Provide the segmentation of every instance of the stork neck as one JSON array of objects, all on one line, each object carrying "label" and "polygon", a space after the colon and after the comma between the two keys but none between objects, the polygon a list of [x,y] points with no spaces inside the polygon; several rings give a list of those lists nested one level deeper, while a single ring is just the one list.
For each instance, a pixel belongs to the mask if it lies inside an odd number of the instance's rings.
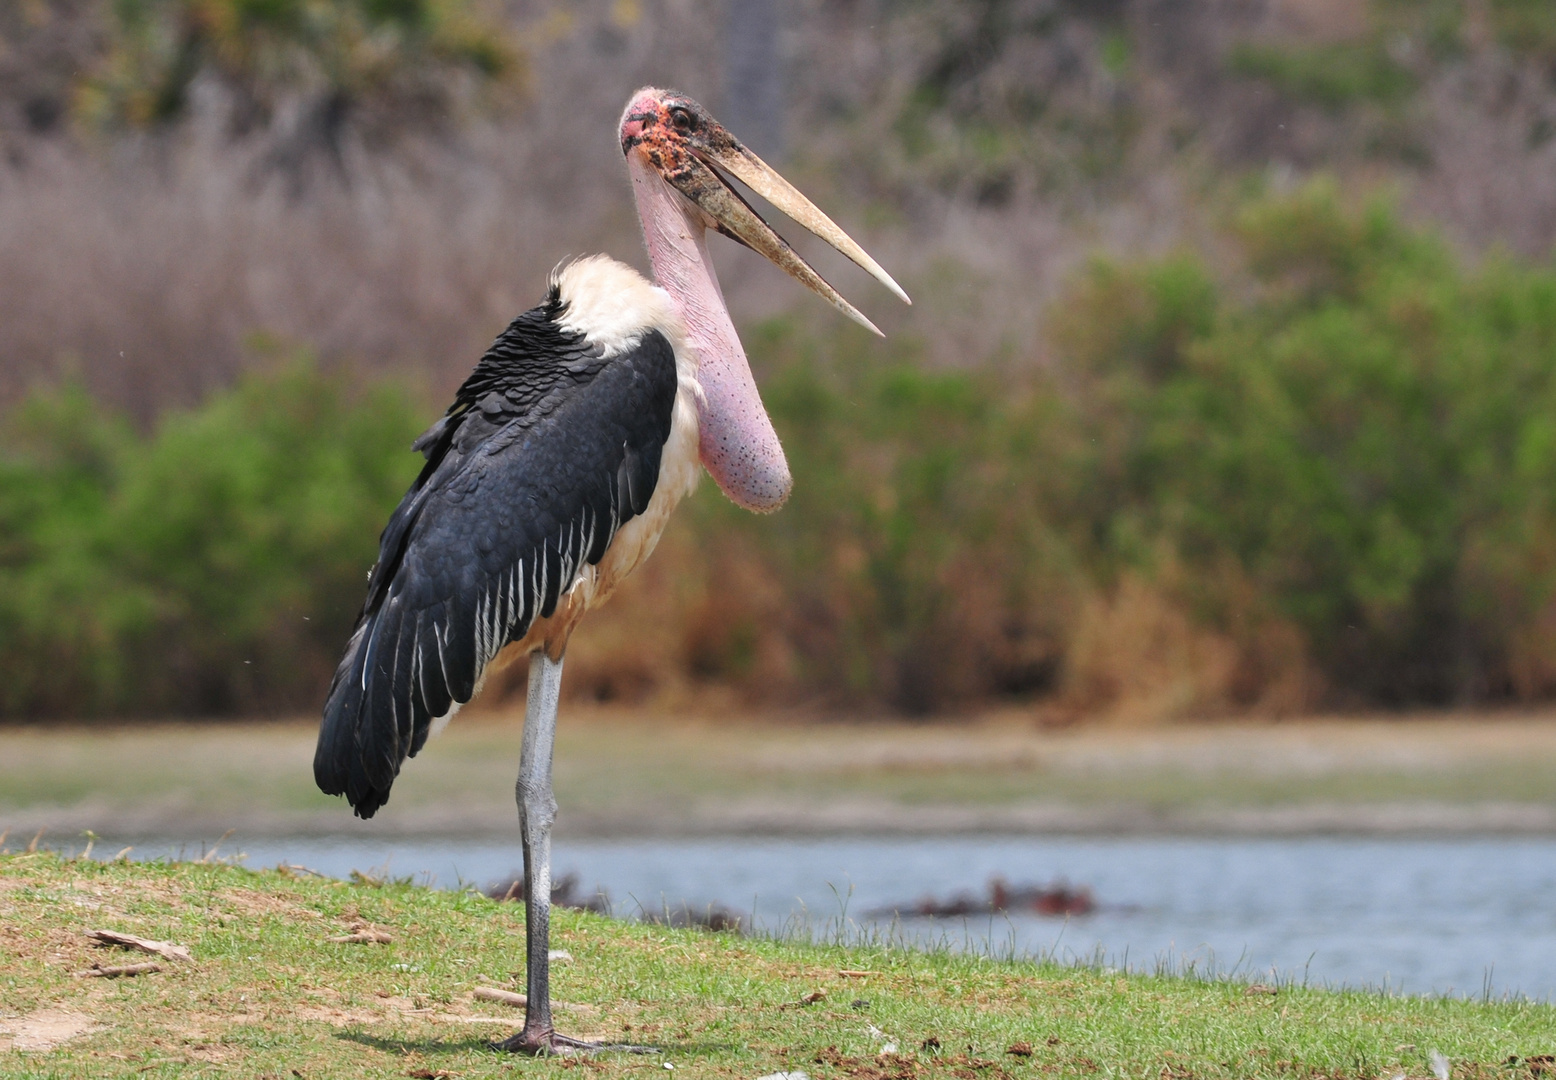
[{"label": "stork neck", "polygon": [[792,483],[783,450],[760,398],[749,364],[729,315],[707,246],[705,226],[690,215],[696,211],[636,153],[626,154],[636,202],[655,279],[669,295],[683,322],[688,340],[698,354],[698,379],[703,393],[699,405],[699,447],[701,462],[727,496],[741,507],[762,513],[776,510],[787,499]]}]

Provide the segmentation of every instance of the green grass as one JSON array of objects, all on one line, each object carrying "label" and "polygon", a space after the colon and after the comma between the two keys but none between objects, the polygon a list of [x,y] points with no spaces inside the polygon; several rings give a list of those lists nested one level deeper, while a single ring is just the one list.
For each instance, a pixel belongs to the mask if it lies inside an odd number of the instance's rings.
[{"label": "green grass", "polygon": [[[0,1076],[486,1077],[580,1068],[612,1074],[711,1076],[750,1077],[799,1068],[815,1078],[1086,1076],[1176,1080],[1192,1078],[1429,1076],[1431,1053],[1447,1055],[1454,1080],[1535,1078],[1522,1060],[1556,1049],[1556,1008],[1522,1002],[1487,1003],[1281,986],[1276,993],[1253,993],[1240,981],[1116,971],[866,944],[819,946],[656,928],[570,912],[555,915],[553,944],[572,956],[554,967],[559,1023],[572,1034],[655,1044],[662,1056],[536,1061],[495,1053],[487,1043],[516,1025],[518,1013],[471,998],[483,980],[512,986],[522,967],[522,908],[471,894],[260,873],[226,865],[101,863],[44,853],[0,855],[0,1031]],[[187,944],[196,961],[131,980],[77,979],[71,975],[109,957],[81,936],[98,927]],[[89,1030],[48,1049],[17,1050],[13,1042],[51,1017]],[[327,940],[362,922],[390,933],[390,945],[341,945]],[[1017,1043],[1031,1044],[1030,1057],[1006,1052]],[[796,1004],[819,989],[826,997],[809,1005]]]}]

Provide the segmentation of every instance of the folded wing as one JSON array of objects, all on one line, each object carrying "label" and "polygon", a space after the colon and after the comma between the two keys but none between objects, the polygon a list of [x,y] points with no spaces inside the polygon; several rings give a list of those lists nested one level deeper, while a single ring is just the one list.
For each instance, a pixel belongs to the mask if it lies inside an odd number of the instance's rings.
[{"label": "folded wing", "polygon": [[504,645],[523,637],[535,619],[551,615],[585,563],[599,563],[620,527],[645,509],[657,483],[662,448],[669,437],[676,387],[675,355],[667,339],[655,329],[609,357],[583,337],[558,327],[555,292],[549,302],[514,321],[482,359],[448,413],[415,443],[428,462],[385,528],[366,603],[330,689],[315,760],[315,780],[327,794],[345,794],[359,816],[370,817],[385,801],[402,763],[425,745],[432,723],[476,694],[486,667]]}]

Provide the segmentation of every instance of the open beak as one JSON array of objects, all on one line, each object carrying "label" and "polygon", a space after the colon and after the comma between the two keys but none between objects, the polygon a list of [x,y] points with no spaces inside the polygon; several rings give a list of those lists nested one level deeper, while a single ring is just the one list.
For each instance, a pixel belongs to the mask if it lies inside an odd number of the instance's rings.
[{"label": "open beak", "polygon": [[739,179],[789,217],[865,270],[909,305],[910,297],[855,241],[787,181],[691,101],[674,102],[690,116],[689,130],[667,124],[656,142],[681,144],[663,155],[650,155],[663,177],[707,216],[709,226],[766,257],[856,322],[882,337],[881,331],[842,296],[783,239],[768,224],[721,175],[720,170]]}]

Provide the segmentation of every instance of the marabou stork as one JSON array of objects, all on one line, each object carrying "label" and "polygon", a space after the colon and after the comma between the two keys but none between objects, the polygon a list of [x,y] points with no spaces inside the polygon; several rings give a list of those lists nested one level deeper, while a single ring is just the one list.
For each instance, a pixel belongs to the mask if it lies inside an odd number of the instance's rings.
[{"label": "marabou stork", "polygon": [[552,1053],[593,1047],[554,1032],[549,995],[550,834],[556,811],[551,780],[553,740],[564,651],[576,624],[650,554],[677,503],[694,488],[700,462],[734,503],[757,512],[775,511],[790,494],[791,476],[723,300],[704,233],[712,228],[762,254],[865,327],[880,333],[769,227],[720,174],[732,174],[909,302],[901,287],[834,223],[689,98],[674,91],[646,88],[631,96],[618,131],[656,281],[602,255],[573,262],[553,272],[545,302],[512,321],[477,364],[443,417],[413,443],[427,462],[385,527],[365,603],[329,691],[315,759],[316,783],[327,794],[344,794],[359,817],[370,818],[385,802],[402,763],[479,691],[486,675],[522,656],[530,659],[528,695],[517,791],[525,870],[528,1001],[524,1028],[499,1046],[512,1051]]}]

